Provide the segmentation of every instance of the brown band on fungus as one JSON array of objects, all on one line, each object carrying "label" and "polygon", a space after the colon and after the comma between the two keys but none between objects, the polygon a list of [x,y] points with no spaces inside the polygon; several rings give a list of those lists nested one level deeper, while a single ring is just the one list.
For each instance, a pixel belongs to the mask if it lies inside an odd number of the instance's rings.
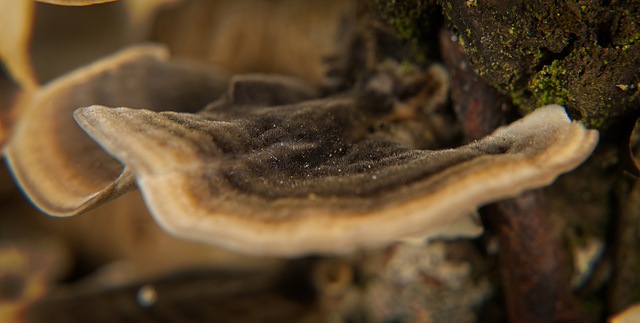
[{"label": "brown band on fungus", "polygon": [[226,87],[226,80],[215,71],[181,62],[169,60],[166,48],[155,45],[139,45],[121,51],[111,56],[74,71],[48,84],[35,93],[24,108],[22,116],[3,152],[14,176],[33,203],[46,213],[62,216],[76,214],[86,210],[105,200],[115,197],[133,188],[133,179],[120,162],[110,156],[78,127],[72,117],[73,111],[79,107],[100,104],[117,106],[122,105],[160,110],[185,111],[190,112],[200,110],[209,102],[220,96]]},{"label": "brown band on fungus", "polygon": [[454,220],[457,215],[474,209],[480,205],[515,195],[525,190],[549,184],[560,174],[576,167],[592,152],[598,140],[598,133],[570,120],[561,106],[547,106],[483,139],[459,148],[436,151],[411,149],[367,129],[367,120],[350,95],[276,107],[254,107],[220,106],[197,115],[191,114],[93,106],[76,111],[74,115],[80,126],[107,150],[132,169],[152,214],[163,227],[176,235],[219,245],[249,253],[294,256],[310,253],[329,253],[344,252],[355,248],[385,245],[402,238],[435,230]]},{"label": "brown band on fungus", "polygon": [[37,0],[35,1],[46,3],[58,5],[69,6],[82,6],[98,4],[115,1],[116,0]]}]

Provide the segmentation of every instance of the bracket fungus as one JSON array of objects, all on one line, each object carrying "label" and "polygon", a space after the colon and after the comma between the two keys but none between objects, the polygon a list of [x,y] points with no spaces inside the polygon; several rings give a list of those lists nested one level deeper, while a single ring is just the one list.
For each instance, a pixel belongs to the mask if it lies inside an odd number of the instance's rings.
[{"label": "bracket fungus", "polygon": [[233,76],[227,87],[227,79],[215,71],[168,58],[166,48],[140,44],[68,74],[39,89],[28,102],[4,153],[14,176],[35,205],[51,215],[65,216],[80,213],[133,189],[136,181],[153,216],[164,229],[178,236],[218,245],[243,252],[264,255],[295,256],[311,253],[342,253],[356,248],[382,246],[402,239],[433,234],[484,204],[515,195],[522,191],[551,183],[559,174],[575,168],[592,152],[598,140],[598,133],[570,120],[561,106],[546,106],[483,139],[454,149],[426,150],[376,127],[382,117],[371,112],[358,89],[324,98],[319,88],[291,77],[259,74]]},{"label": "bracket fungus", "polygon": [[31,16],[35,4],[31,1],[4,1],[0,3],[0,40],[0,60],[11,75],[15,82],[25,88],[34,88],[38,85],[29,59],[28,50],[29,37],[31,30]]},{"label": "bracket fungus", "polygon": [[313,253],[342,253],[356,248],[386,245],[405,237],[427,234],[455,220],[457,216],[490,202],[516,195],[525,190],[550,184],[559,174],[575,168],[591,153],[598,141],[598,133],[570,120],[562,107],[555,105],[544,107],[483,139],[458,148],[433,151],[415,149],[394,141],[389,136],[371,129],[369,119],[360,107],[353,93],[283,105],[237,104],[230,88],[228,97],[212,104],[199,113],[157,112],[142,109],[114,108],[96,105],[76,110],[74,118],[90,136],[131,170],[151,212],[161,226],[175,235],[223,246],[247,253],[292,256]]},{"label": "bracket fungus", "polygon": [[122,194],[134,187],[133,177],[119,162],[111,157],[83,133],[71,117],[73,111],[79,107],[94,104],[137,106],[161,110],[196,111],[219,96],[226,87],[226,79],[215,71],[188,63],[169,60],[166,48],[155,45],[137,45],[65,75],[40,88],[28,101],[22,109],[24,114],[17,123],[11,138],[4,149],[4,156],[14,176],[33,203],[47,213],[61,216],[75,214],[86,210],[104,201]]}]

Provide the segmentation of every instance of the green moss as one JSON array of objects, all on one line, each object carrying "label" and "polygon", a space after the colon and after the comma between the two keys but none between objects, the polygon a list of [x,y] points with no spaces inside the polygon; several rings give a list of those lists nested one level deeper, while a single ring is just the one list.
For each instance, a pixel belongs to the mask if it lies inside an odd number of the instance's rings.
[{"label": "green moss", "polygon": [[395,36],[401,42],[400,47],[396,52],[394,59],[401,60],[406,59],[415,64],[422,65],[427,65],[431,59],[435,58],[440,55],[437,50],[436,39],[435,35],[439,28],[443,18],[439,7],[430,5],[426,1],[418,0],[398,0],[394,1],[376,0],[371,0],[370,5],[375,18],[387,25],[395,32]]},{"label": "green moss", "polygon": [[465,45],[464,39],[460,38],[459,37],[458,42],[464,49]]},{"label": "green moss", "polygon": [[625,43],[625,45],[627,45],[635,42],[639,40],[640,38],[640,31],[635,31],[637,32],[632,33]]},{"label": "green moss", "polygon": [[597,118],[587,118],[582,120],[582,121],[588,129],[589,128],[598,129],[602,129],[606,127],[608,120],[609,122],[609,116],[605,114],[605,115],[601,116]]},{"label": "green moss", "polygon": [[414,37],[417,31],[416,31],[413,20],[410,18],[397,18],[389,18],[388,21],[395,29],[398,37],[405,40],[409,40]]},{"label": "green moss", "polygon": [[620,89],[617,84],[628,85],[640,83],[640,23],[640,3],[630,3],[606,5],[599,2],[591,2],[580,5],[571,2],[551,3],[542,0],[518,1],[487,1],[478,6],[469,6],[466,0],[440,0],[445,16],[450,18],[476,71],[489,83],[512,99],[525,113],[545,104],[556,103],[564,105],[573,117],[577,117],[587,125],[604,130],[618,118],[628,114],[633,109],[640,109],[638,91]]},{"label": "green moss", "polygon": [[395,29],[397,37],[403,40],[410,40],[420,36],[421,32],[420,27],[420,20],[423,14],[424,6],[418,1],[407,0],[403,1],[393,1],[375,0],[373,3],[374,11],[377,15],[379,17]]},{"label": "green moss", "polygon": [[568,73],[559,61],[555,61],[550,65],[545,65],[542,70],[530,78],[527,88],[533,95],[535,102],[535,106],[541,106],[554,103],[564,105],[575,100],[574,98],[567,88],[567,81],[565,75]]}]

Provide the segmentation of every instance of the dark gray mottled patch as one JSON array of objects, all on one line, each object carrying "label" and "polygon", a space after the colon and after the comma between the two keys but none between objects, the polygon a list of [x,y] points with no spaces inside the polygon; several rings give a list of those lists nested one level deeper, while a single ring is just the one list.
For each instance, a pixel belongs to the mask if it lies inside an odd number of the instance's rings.
[{"label": "dark gray mottled patch", "polygon": [[[152,176],[194,167],[202,169],[202,177],[194,182],[207,182],[208,193],[202,191],[202,187],[193,190],[216,201],[221,194],[226,198],[231,195],[240,200],[246,195],[267,201],[285,198],[306,199],[310,196],[321,199],[360,199],[373,206],[372,198],[387,201],[392,192],[402,190],[416,182],[425,181],[449,168],[482,156],[508,153],[520,148],[509,141],[474,144],[456,149],[435,151],[417,150],[392,140],[386,134],[372,131],[369,124],[375,121],[367,118],[351,95],[273,107],[238,106],[220,101],[215,107],[198,114],[107,109],[96,112],[92,109],[77,111],[76,117],[82,126],[111,151],[143,176]],[[141,144],[157,147],[171,158],[192,154],[193,158],[182,162],[174,162],[164,170],[155,168],[156,155],[147,155],[136,147]],[[111,146],[108,142],[114,139],[114,130],[124,136]],[[128,133],[136,133],[142,140],[126,137]],[[408,194],[396,197],[399,202],[414,195]]]}]

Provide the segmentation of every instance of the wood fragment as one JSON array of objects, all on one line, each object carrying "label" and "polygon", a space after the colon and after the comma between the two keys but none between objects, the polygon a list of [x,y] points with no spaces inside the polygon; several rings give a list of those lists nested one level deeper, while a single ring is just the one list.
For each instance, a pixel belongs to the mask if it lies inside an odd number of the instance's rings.
[{"label": "wood fragment", "polygon": [[[541,190],[532,190],[524,193],[518,197],[493,204],[487,207],[488,213],[486,220],[490,229],[498,238],[500,245],[498,256],[502,285],[509,321],[514,322],[568,322],[583,319],[569,285],[569,272],[562,247],[558,237],[554,237],[544,194]],[[474,72],[462,46],[456,40],[456,36],[450,31],[445,29],[439,34],[441,46],[446,53],[443,57],[447,66],[451,72],[451,96],[455,111],[462,125],[463,131],[469,140],[476,139],[505,122],[509,117],[508,113],[515,110],[509,100],[483,81],[481,77]]]}]

